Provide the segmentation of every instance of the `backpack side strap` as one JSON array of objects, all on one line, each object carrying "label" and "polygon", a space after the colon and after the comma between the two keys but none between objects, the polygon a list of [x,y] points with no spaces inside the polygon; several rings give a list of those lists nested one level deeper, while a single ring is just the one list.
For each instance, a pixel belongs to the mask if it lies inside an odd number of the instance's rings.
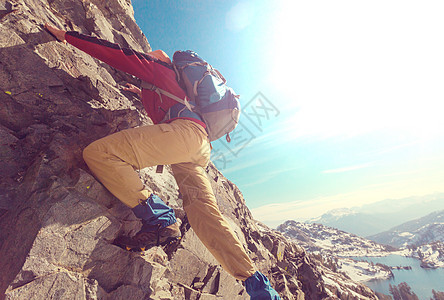
[{"label": "backpack side strap", "polygon": [[158,94],[161,101],[162,103],[162,96],[160,95],[164,95],[184,105],[192,112],[195,106],[188,102],[187,96],[183,99],[182,99],[152,84],[144,81],[142,81],[141,88],[151,90],[157,93]]}]

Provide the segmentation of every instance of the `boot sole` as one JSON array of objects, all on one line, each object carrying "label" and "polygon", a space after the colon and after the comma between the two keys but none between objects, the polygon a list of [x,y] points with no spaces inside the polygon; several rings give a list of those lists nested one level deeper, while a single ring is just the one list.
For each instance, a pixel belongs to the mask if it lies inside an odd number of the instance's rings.
[{"label": "boot sole", "polygon": [[[115,245],[125,250],[132,252],[142,252],[147,250],[155,246],[156,246],[156,243],[142,246],[133,243],[132,239],[128,237],[119,237],[112,243]],[[180,237],[172,237],[168,238],[159,244],[159,246],[167,246],[172,244],[180,240],[182,238]]]}]

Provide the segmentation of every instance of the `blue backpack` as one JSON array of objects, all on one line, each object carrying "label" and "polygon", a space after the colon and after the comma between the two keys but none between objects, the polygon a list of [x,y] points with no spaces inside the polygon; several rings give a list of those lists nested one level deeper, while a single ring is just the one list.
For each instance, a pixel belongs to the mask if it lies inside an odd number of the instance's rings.
[{"label": "blue backpack", "polygon": [[173,56],[173,67],[176,73],[176,78],[180,86],[186,91],[187,99],[182,99],[150,84],[143,82],[142,87],[154,90],[159,94],[165,95],[186,106],[188,110],[199,115],[205,123],[210,141],[214,141],[225,135],[228,142],[231,141],[229,133],[234,130],[239,121],[240,109],[239,96],[235,94],[233,90],[225,85],[226,81],[219,71],[215,69],[193,51],[188,50],[186,51],[176,51]]},{"label": "blue backpack", "polygon": [[230,141],[229,133],[234,130],[238,123],[240,114],[240,104],[238,100],[239,96],[235,94],[233,90],[226,85],[226,80],[217,69],[215,69],[195,52],[189,50],[185,51],[176,51],[173,56],[173,65],[176,72],[177,79],[182,88],[185,90],[189,99],[196,104],[194,111],[200,115],[207,126],[210,141],[214,141],[225,135],[228,142]]}]

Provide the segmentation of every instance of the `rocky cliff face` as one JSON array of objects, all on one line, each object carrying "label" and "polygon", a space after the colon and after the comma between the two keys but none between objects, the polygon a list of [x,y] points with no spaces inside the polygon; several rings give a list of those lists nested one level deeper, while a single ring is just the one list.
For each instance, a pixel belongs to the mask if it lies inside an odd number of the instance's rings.
[{"label": "rocky cliff face", "polygon": [[[119,87],[127,82],[138,84],[137,80],[98,61],[68,45],[57,42],[40,26],[49,21],[59,27],[97,36],[146,53],[151,50],[147,40],[135,22],[130,0],[8,0],[0,10],[0,139],[1,143],[0,190],[0,298],[16,299],[248,299],[244,287],[222,269],[194,234],[181,207],[181,199],[169,168],[159,175],[152,167],[139,171],[141,179],[175,209],[182,222],[183,240],[164,248],[154,247],[142,253],[131,253],[112,244],[118,235],[135,233],[141,225],[131,212],[108,192],[90,174],[81,157],[82,149],[92,141],[126,128],[150,124],[140,102],[129,93],[122,92]],[[258,268],[267,275],[284,299],[364,298],[375,299],[374,294],[363,286],[341,289],[337,288],[334,279],[336,275],[319,264],[302,249],[282,235],[254,221],[238,188],[228,180],[211,164],[208,170],[221,211],[231,224]],[[321,274],[330,273],[328,283]]]}]

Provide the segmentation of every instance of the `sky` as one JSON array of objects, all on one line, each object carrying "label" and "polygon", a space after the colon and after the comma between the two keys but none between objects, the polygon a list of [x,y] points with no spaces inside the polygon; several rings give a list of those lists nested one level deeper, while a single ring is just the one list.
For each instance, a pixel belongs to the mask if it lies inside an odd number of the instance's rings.
[{"label": "sky", "polygon": [[289,219],[302,221],[316,217],[332,209],[358,206],[387,199],[398,199],[444,192],[444,40],[442,36],[444,3],[440,1],[343,1],[160,1],[132,0],[136,20],[153,48],[165,50],[171,57],[175,50],[193,49],[222,73],[228,81],[228,85],[241,95],[242,115],[238,126],[232,135],[233,141],[229,144],[222,140],[213,142],[212,160],[225,176],[239,187],[255,218],[273,227]]}]

